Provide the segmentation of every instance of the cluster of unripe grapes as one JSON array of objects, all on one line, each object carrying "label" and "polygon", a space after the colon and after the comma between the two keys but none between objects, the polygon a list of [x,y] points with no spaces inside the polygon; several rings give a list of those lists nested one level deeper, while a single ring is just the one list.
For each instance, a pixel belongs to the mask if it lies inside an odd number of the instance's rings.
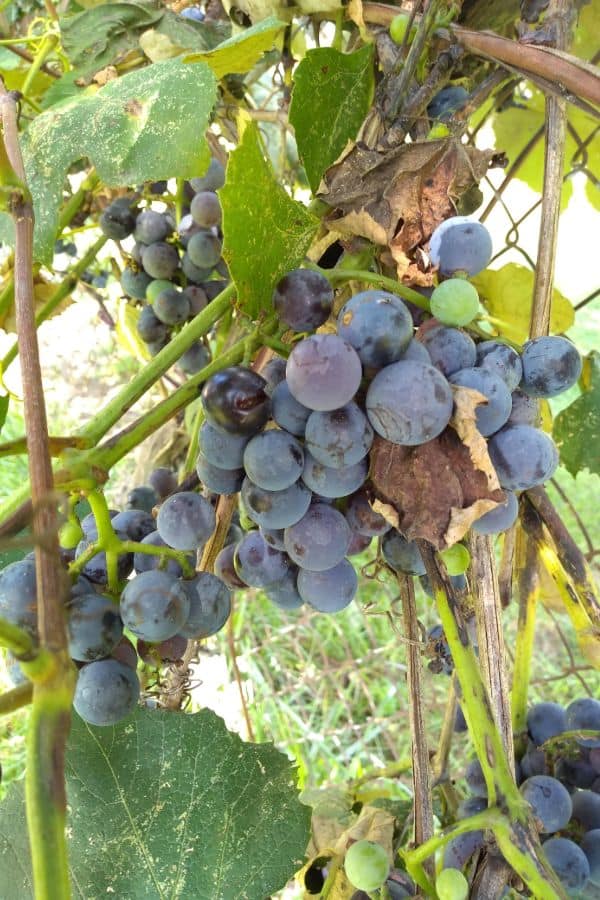
[{"label": "cluster of unripe grapes", "polygon": [[[231,366],[208,379],[202,393],[205,420],[200,430],[197,472],[204,487],[218,494],[240,493],[240,508],[248,533],[237,545],[226,548],[217,559],[217,573],[232,587],[260,587],[279,605],[290,609],[304,602],[323,612],[335,612],[350,604],[359,583],[349,557],[364,550],[374,537],[381,538],[382,556],[392,569],[427,580],[420,551],[373,508],[369,474],[369,453],[376,434],[393,444],[415,447],[437,438],[448,426],[454,410],[453,386],[475,389],[484,401],[476,410],[476,427],[488,442],[488,451],[507,499],[477,520],[472,527],[481,534],[498,534],[513,525],[519,509],[516,493],[548,480],[559,463],[553,439],[539,428],[539,398],[552,397],[573,385],[581,371],[581,359],[574,345],[564,337],[546,337],[527,342],[521,353],[496,339],[477,342],[460,325],[477,316],[479,297],[467,277],[478,273],[491,259],[491,241],[485,227],[458,216],[443,223],[432,236],[430,254],[444,280],[432,291],[431,309],[436,315],[415,329],[411,312],[399,297],[382,290],[367,290],[350,297],[333,320],[334,292],[323,274],[309,269],[294,269],[276,287],[272,302],[281,322],[296,334],[307,335],[293,343],[288,359],[274,356],[260,374],[243,366]],[[444,561],[458,588],[464,587],[470,554],[461,543],[444,551]]]},{"label": "cluster of unripe grapes", "polygon": [[[515,763],[517,783],[524,798],[530,805],[546,856],[568,896],[597,896],[600,891],[600,702],[589,696],[572,701],[566,708],[554,702],[542,702],[530,707],[527,718],[527,737],[525,751]],[[465,776],[469,795],[458,808],[458,819],[464,819],[487,808],[487,789],[479,762],[475,760],[468,765]],[[471,857],[484,846],[484,832],[477,830],[456,837],[445,848],[444,867],[463,869]],[[581,732],[596,732],[586,737]]]},{"label": "cluster of unripe grapes", "polygon": [[[153,471],[149,484],[134,489],[129,496],[128,509],[108,511],[110,533],[116,548],[116,586],[111,582],[109,562],[104,551],[89,555],[98,539],[98,525],[93,512],[79,520],[73,515],[61,529],[62,559],[65,566],[65,614],[69,652],[79,669],[73,706],[83,719],[95,725],[113,725],[131,712],[139,701],[140,683],[136,669],[139,660],[155,668],[181,661],[189,639],[202,639],[218,632],[225,625],[231,610],[230,589],[211,572],[195,572],[196,554],[215,530],[215,512],[209,500],[192,491],[178,491],[175,477],[167,468]],[[36,637],[37,617],[35,562],[32,555],[11,564],[0,572],[0,616]],[[10,669],[16,682],[24,677],[16,662]],[[240,536],[232,525],[233,539]],[[147,547],[157,548],[157,552],[148,552]]]},{"label": "cluster of unripe grapes", "polygon": [[[187,205],[178,226],[170,212],[159,212],[149,207],[141,210],[134,195],[116,198],[100,216],[99,225],[104,234],[117,241],[129,240],[129,261],[121,276],[121,288],[127,296],[142,303],[136,330],[152,356],[160,351],[177,329],[204,309],[226,284],[227,270],[221,256],[222,240],[220,231],[221,207],[216,191],[224,185],[224,168],[218,160],[213,159],[206,174],[200,178],[194,178],[184,184],[184,192]],[[204,342],[198,341],[179,358],[178,367],[187,375],[195,374],[210,362],[210,350]]]}]

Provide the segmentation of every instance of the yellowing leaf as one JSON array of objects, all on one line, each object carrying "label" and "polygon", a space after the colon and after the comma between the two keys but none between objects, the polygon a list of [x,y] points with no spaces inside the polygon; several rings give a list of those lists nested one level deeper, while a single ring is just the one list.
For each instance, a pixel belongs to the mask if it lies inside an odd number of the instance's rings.
[{"label": "yellowing leaf", "polygon": [[149,29],[141,34],[139,41],[140,46],[145,55],[153,62],[157,62],[174,57],[181,52],[181,48],[172,42],[170,38],[154,29]]},{"label": "yellowing leaf", "polygon": [[[34,281],[34,294],[36,311],[43,306],[53,297],[59,285],[40,280]],[[7,300],[6,306],[0,312],[0,325],[5,331],[16,333],[16,324],[14,302],[14,293]],[[70,294],[65,297],[48,318],[52,317],[59,314],[67,308],[72,302]],[[12,275],[9,273],[0,284],[0,292],[1,294]]]},{"label": "yellowing leaf", "polygon": [[141,339],[137,331],[137,322],[139,318],[140,311],[131,305],[123,298],[120,299],[117,312],[116,333],[117,341],[127,352],[135,357],[142,363],[149,361],[151,357],[146,345]]},{"label": "yellowing leaf", "polygon": [[[482,303],[490,315],[502,321],[500,328],[502,336],[520,344],[528,339],[534,280],[534,274],[530,269],[515,263],[510,263],[497,270],[487,269],[471,280],[477,289]],[[553,294],[550,327],[551,333],[563,333],[574,324],[574,310],[569,300],[555,288]]]},{"label": "yellowing leaf", "polygon": [[278,34],[287,25],[273,15],[263,21],[237,34],[211,50],[189,55],[184,58],[184,62],[189,63],[204,62],[208,64],[218,79],[233,73],[244,73],[250,70],[266,51],[270,50]]}]

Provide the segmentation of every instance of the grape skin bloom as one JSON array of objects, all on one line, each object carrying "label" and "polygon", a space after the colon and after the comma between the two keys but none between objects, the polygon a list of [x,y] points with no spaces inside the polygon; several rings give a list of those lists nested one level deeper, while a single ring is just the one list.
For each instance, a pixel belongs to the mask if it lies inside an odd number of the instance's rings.
[{"label": "grape skin bloom", "polygon": [[367,415],[375,431],[390,442],[402,445],[412,446],[424,443],[438,436],[448,424],[453,410],[453,396],[450,386],[442,374],[432,366],[414,361],[400,361],[384,368],[375,376],[368,389],[366,400]]},{"label": "grape skin bloom", "polygon": [[295,345],[288,359],[286,370],[287,383],[292,396],[300,403],[312,410],[328,411],[342,407],[351,401],[359,387],[362,375],[362,366],[357,353],[346,341],[334,334],[315,334]]}]

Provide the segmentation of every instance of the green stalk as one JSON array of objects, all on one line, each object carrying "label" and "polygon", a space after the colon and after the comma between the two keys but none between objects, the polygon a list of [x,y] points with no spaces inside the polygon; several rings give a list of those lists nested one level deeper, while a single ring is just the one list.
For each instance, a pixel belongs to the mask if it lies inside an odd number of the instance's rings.
[{"label": "green stalk", "polygon": [[14,687],[0,696],[0,715],[10,714],[31,703],[33,694],[33,685],[29,680]]},{"label": "green stalk", "polygon": [[45,61],[55,48],[58,42],[58,36],[53,34],[48,34],[42,41],[29,68],[21,89],[22,94],[28,94],[33,81]]},{"label": "green stalk", "polygon": [[385,289],[398,295],[424,310],[430,311],[429,301],[424,296],[413,289],[389,277],[368,270],[338,269],[323,269],[316,265],[311,265],[307,267],[319,272],[333,284],[352,280],[374,285]]},{"label": "green stalk", "polygon": [[[37,327],[51,316],[59,305],[66,299],[76,286],[80,276],[96,258],[99,251],[109,238],[103,235],[91,246],[81,259],[77,262],[59,285],[54,293],[36,313],[35,320]],[[0,370],[4,372],[17,356],[19,348],[16,341],[5,355],[0,364]]]},{"label": "green stalk", "polygon": [[214,324],[229,307],[235,292],[235,286],[232,284],[227,287],[203,310],[172,339],[117,395],[109,404],[95,416],[81,432],[80,436],[87,438],[94,444],[98,442],[135,402],[141,398],[146,392],[180,357],[195,341],[207,333]]},{"label": "green stalk", "polygon": [[8,649],[17,657],[24,657],[31,656],[34,650],[34,642],[27,632],[15,625],[0,617],[0,645]]},{"label": "green stalk", "polygon": [[88,193],[93,190],[99,184],[100,180],[94,169],[92,169],[82,183],[77,191],[69,199],[59,216],[57,230],[57,234],[61,234],[65,227],[69,225],[85,200]]}]

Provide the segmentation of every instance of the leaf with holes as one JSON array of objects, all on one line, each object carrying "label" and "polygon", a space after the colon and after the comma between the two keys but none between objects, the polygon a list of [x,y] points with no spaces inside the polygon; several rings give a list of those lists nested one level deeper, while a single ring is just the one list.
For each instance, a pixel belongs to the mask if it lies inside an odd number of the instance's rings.
[{"label": "leaf with holes", "polygon": [[582,387],[582,394],[556,417],[553,430],[553,436],[560,451],[561,462],[573,476],[586,468],[592,473],[600,475],[600,455],[597,451],[600,444],[600,353],[593,351],[585,361],[580,383]]},{"label": "leaf with holes", "polygon": [[[66,767],[70,841],[69,854],[74,896],[91,899],[112,896],[129,900],[257,900],[283,887],[302,863],[309,836],[310,810],[299,802],[294,767],[285,756],[269,744],[248,744],[227,730],[222,720],[208,709],[194,715],[139,708],[134,715],[117,727],[91,728],[75,715],[67,749]],[[3,900],[28,900],[32,895],[21,786],[15,787],[0,808],[0,895]]]},{"label": "leaf with holes", "polygon": [[310,50],[298,66],[294,74],[294,82],[289,117],[294,128],[300,157],[303,163],[310,186],[316,193],[324,172],[337,159],[349,140],[354,139],[369,109],[373,97],[374,83],[372,46],[368,45],[353,53],[345,54],[331,48],[319,48]]},{"label": "leaf with holes", "polygon": [[[23,138],[23,152],[28,184],[33,198],[36,223],[34,254],[40,262],[49,262],[52,258],[59,206],[62,199],[64,180],[71,163],[86,156],[96,168],[100,178],[108,187],[125,186],[175,177],[187,178],[202,174],[206,170],[210,156],[204,135],[216,97],[216,79],[206,64],[186,67],[178,58],[151,65],[109,82],[92,95],[82,94],[42,113],[31,123]],[[0,221],[0,236],[4,236]]]},{"label": "leaf with holes", "polygon": [[237,289],[239,306],[253,319],[271,310],[273,289],[282,276],[302,261],[310,245],[319,223],[300,203],[292,200],[278,181],[270,164],[265,157],[257,126],[240,117],[240,142],[229,158],[225,186],[219,191],[223,212],[224,256]]}]

